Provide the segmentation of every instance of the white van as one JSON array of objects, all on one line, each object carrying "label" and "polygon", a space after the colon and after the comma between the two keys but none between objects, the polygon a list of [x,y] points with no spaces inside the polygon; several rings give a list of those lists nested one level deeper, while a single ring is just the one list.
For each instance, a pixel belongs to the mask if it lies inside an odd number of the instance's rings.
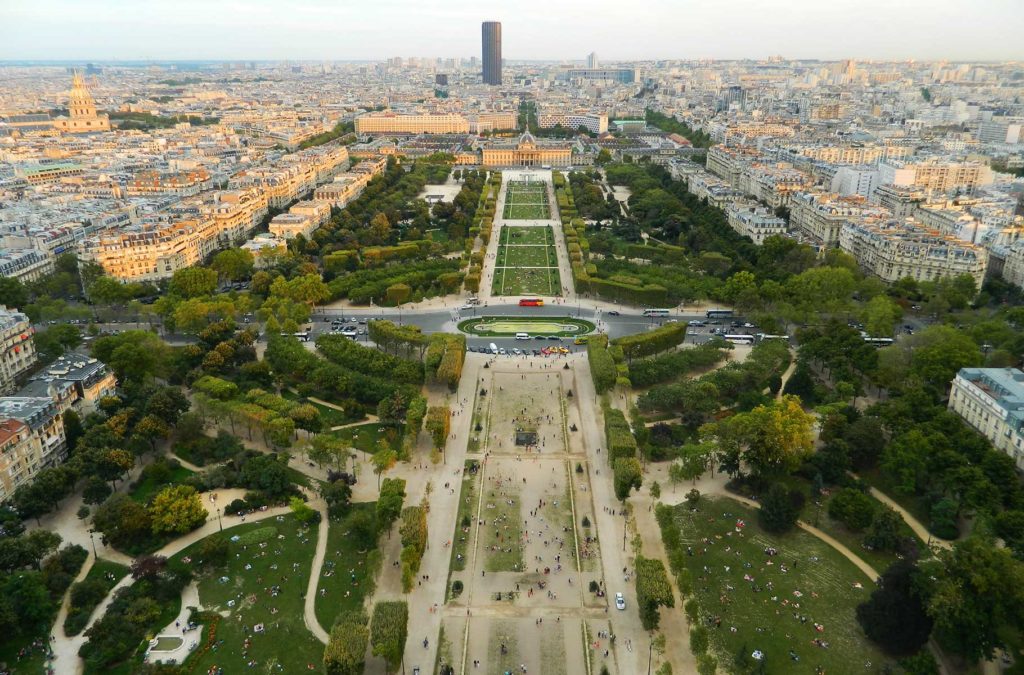
[{"label": "white van", "polygon": [[489,348],[490,353],[493,354],[498,354],[498,348],[496,344],[497,343],[490,343]]},{"label": "white van", "polygon": [[527,333],[521,332],[517,332],[515,336],[516,341],[517,340],[527,340],[531,339],[529,334]]}]

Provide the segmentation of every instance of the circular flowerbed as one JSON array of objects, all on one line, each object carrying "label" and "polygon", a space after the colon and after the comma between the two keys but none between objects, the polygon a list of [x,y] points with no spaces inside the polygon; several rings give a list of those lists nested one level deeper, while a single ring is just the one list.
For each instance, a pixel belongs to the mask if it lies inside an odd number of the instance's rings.
[{"label": "circular flowerbed", "polygon": [[596,329],[593,323],[585,320],[566,317],[478,317],[461,321],[458,326],[459,330],[467,334],[488,337],[513,337],[517,333],[527,333],[533,336],[540,335],[547,336],[574,337],[592,332]]}]

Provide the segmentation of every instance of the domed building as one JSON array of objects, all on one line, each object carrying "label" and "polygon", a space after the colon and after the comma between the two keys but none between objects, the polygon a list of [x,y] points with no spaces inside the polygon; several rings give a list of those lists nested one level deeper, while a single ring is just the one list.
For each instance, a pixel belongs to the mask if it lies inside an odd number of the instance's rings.
[{"label": "domed building", "polygon": [[98,114],[95,103],[83,77],[79,72],[75,71],[73,75],[72,87],[70,92],[68,105],[69,117],[58,117],[54,119],[53,124],[54,129],[68,133],[89,133],[110,131],[110,123],[109,116]]},{"label": "domed building", "polygon": [[563,167],[572,165],[572,144],[568,142],[558,141],[539,143],[535,137],[528,131],[521,135],[515,144],[497,142],[482,148],[482,165],[487,166],[537,166]]}]

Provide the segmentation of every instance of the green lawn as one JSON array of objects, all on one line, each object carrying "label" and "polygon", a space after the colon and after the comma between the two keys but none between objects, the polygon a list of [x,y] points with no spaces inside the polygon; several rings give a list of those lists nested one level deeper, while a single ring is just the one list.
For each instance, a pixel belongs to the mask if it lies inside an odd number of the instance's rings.
[{"label": "green lawn", "polygon": [[550,219],[550,209],[546,185],[521,181],[510,181],[507,186],[503,216],[507,219]]},{"label": "green lawn", "polygon": [[[105,585],[108,592],[128,573],[129,568],[122,564],[100,558],[98,558],[88,572],[84,581],[100,581]],[[66,634],[70,636],[77,635],[85,625],[91,613],[99,603],[87,607],[83,607],[77,612],[78,618],[69,609],[69,613],[65,620],[64,625]]]},{"label": "green lawn", "polygon": [[512,226],[506,225],[501,228],[501,238],[500,245],[542,245],[544,244],[553,245],[553,235],[550,226]]},{"label": "green lawn", "polygon": [[555,296],[561,295],[561,287],[559,271],[556,267],[536,269],[527,269],[510,267],[506,268],[500,267],[495,269],[492,286],[492,295],[532,295]]},{"label": "green lawn", "polygon": [[504,245],[499,247],[497,258],[497,266],[504,267],[558,267],[557,254],[553,246],[537,245]]},{"label": "green lawn", "polygon": [[152,498],[165,487],[184,483],[194,472],[181,466],[170,469],[170,476],[169,480],[161,481],[154,480],[150,475],[142,479],[134,489],[130,492],[129,496],[135,501],[146,505]]},{"label": "green lawn", "polygon": [[282,397],[286,399],[312,405],[317,409],[320,414],[321,419],[325,428],[347,424],[359,421],[365,418],[360,414],[354,417],[345,412],[332,408],[310,400],[288,389],[282,390]]},{"label": "green lawn", "polygon": [[403,428],[377,422],[368,423],[354,426],[330,432],[335,436],[350,444],[358,450],[371,454],[377,451],[377,445],[380,438],[387,438],[389,434],[394,435],[390,446],[397,450],[401,445],[401,438],[404,430]]},{"label": "green lawn", "polygon": [[323,592],[318,595],[315,608],[317,617],[322,627],[329,632],[339,614],[362,607],[365,596],[373,593],[376,578],[381,562],[381,555],[379,549],[359,550],[349,532],[349,518],[358,511],[375,512],[376,503],[361,503],[352,505],[350,513],[345,520],[329,522],[327,550],[318,586]]},{"label": "green lawn", "polygon": [[[511,504],[504,498],[492,492],[484,496],[481,517],[485,522],[487,529],[479,544],[483,547],[485,570],[492,572],[519,572],[524,569],[521,536],[521,524],[522,518],[518,498]],[[495,532],[500,533],[500,538],[496,536]]]},{"label": "green lawn", "polygon": [[550,208],[546,203],[526,204],[506,204],[504,208],[503,217],[508,220],[545,220],[550,219]]},{"label": "green lawn", "polygon": [[[473,527],[476,521],[476,511],[478,502],[477,489],[480,474],[478,462],[474,460],[467,460],[462,475],[462,482],[456,522],[456,528],[452,541],[452,549],[449,579],[452,571],[461,571],[465,569],[468,561],[473,534]],[[478,471],[471,472],[471,466],[478,466]]]},{"label": "green lawn", "polygon": [[[323,655],[323,646],[306,628],[303,620],[304,600],[317,538],[316,526],[308,528],[289,515],[235,527],[220,535],[231,538],[270,526],[276,529],[275,535],[263,543],[245,546],[232,542],[227,567],[202,574],[198,577],[200,600],[207,610],[228,613],[220,622],[217,632],[217,647],[186,661],[187,672],[204,673],[216,665],[226,673],[243,672],[274,672],[297,673],[306,671],[309,663],[319,669]],[[188,548],[176,557],[195,559],[200,542]],[[257,632],[254,627],[263,624],[263,632]],[[205,631],[199,642],[205,644]]]},{"label": "green lawn", "polygon": [[[695,596],[701,608],[701,620],[709,629],[712,647],[727,671],[738,653],[763,652],[766,673],[813,674],[818,666],[830,673],[880,673],[888,660],[865,638],[855,619],[855,607],[866,599],[875,585],[839,553],[811,535],[800,530],[781,536],[769,535],[759,528],[755,511],[729,498],[704,498],[695,514],[683,506],[676,507],[675,515],[681,529],[684,545],[691,546],[695,555],[685,558],[694,580]],[[827,649],[812,643],[815,638],[827,642]],[[777,548],[777,555],[767,556],[766,547]],[[714,617],[721,618],[720,626],[715,628]],[[791,651],[799,658],[799,662],[790,658]],[[815,627],[816,622],[824,628],[819,632]]]}]

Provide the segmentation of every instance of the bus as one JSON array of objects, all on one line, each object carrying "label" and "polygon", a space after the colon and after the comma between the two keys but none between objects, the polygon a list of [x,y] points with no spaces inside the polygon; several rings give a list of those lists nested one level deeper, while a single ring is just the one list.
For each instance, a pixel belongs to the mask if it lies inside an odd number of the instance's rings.
[{"label": "bus", "polygon": [[756,337],[758,341],[772,340],[776,340],[789,341],[790,337],[789,335],[776,335],[759,333]]},{"label": "bus", "polygon": [[303,342],[308,342],[310,337],[310,332],[299,332],[290,334],[281,332],[281,337],[294,337]]},{"label": "bus", "polygon": [[734,316],[734,311],[729,309],[710,309],[706,311],[706,318],[710,319],[723,318],[730,318]]},{"label": "bus", "polygon": [[537,298],[524,298],[519,300],[519,306],[524,307],[537,307],[544,306],[544,300]]},{"label": "bus", "polygon": [[650,317],[666,317],[670,315],[670,309],[644,309],[643,312],[643,316]]},{"label": "bus", "polygon": [[894,342],[894,338],[886,338],[865,336],[863,339],[867,343],[873,345],[877,347],[883,347],[892,345]]},{"label": "bus", "polygon": [[726,341],[735,344],[753,345],[755,339],[754,335],[740,334],[727,334],[723,336]]}]

